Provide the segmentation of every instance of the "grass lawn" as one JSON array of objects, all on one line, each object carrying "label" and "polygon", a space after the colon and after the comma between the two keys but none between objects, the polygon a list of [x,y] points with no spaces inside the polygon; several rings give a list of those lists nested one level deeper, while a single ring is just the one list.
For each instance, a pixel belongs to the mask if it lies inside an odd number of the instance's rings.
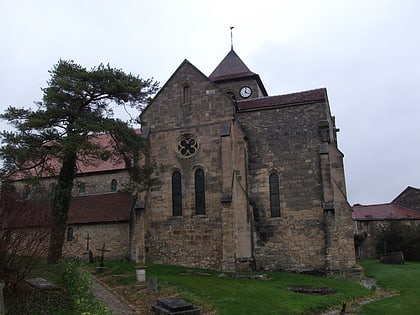
[{"label": "grass lawn", "polygon": [[[159,265],[147,265],[147,277],[156,277],[159,285],[159,296],[166,296],[175,295],[198,306],[203,310],[212,310],[219,314],[240,315],[251,314],[318,314],[331,309],[340,309],[342,302],[358,301],[372,297],[376,293],[354,282],[306,275],[285,273],[249,273],[241,275],[265,274],[268,279],[264,280],[258,279],[234,278],[234,274],[224,273],[208,270]],[[366,275],[375,278],[379,286],[393,290],[399,294],[394,297],[384,299],[364,306],[354,314],[399,314],[420,314],[419,308],[420,284],[420,263],[407,262],[403,265],[391,265],[381,264],[372,260],[363,260],[359,262],[363,266]],[[30,292],[31,300],[24,296],[18,296],[10,300],[6,298],[6,304],[9,305],[9,314],[73,314],[66,309],[66,295],[38,296],[39,292]],[[130,262],[109,261],[105,263],[107,270],[101,274],[100,278],[113,288],[125,288],[132,291],[136,288],[135,264]],[[287,287],[324,287],[332,289],[334,293],[327,295],[311,295],[292,292]],[[54,281],[57,271],[55,266],[42,265],[32,276],[40,276]],[[149,305],[156,302],[155,297]],[[145,303],[142,297],[139,302]],[[13,304],[20,307],[10,307]],[[95,265],[88,265],[93,269]]]},{"label": "grass lawn", "polygon": [[384,314],[391,315],[396,314],[400,315],[407,314],[420,314],[420,263],[416,262],[407,262],[402,265],[394,265],[380,264],[372,260],[363,260],[359,262],[363,266],[366,275],[375,278],[379,286],[393,289],[399,295],[363,306],[359,314],[378,314],[382,315]]},{"label": "grass lawn", "polygon": [[[223,273],[213,271],[179,267],[158,265],[148,265],[147,270],[147,277],[156,277],[161,289],[170,288],[186,300],[201,307],[214,309],[217,314],[304,314],[317,313],[333,308],[340,308],[343,301],[349,301],[372,295],[371,291],[354,282],[342,280],[337,280],[314,276],[276,272],[277,273],[264,273],[269,280],[233,278],[233,274],[224,273],[225,277],[219,277]],[[112,286],[135,283],[134,263],[108,262],[104,265],[109,268],[102,276],[103,280]],[[334,293],[326,295],[313,295],[291,292],[288,287],[319,287],[332,289]]]}]

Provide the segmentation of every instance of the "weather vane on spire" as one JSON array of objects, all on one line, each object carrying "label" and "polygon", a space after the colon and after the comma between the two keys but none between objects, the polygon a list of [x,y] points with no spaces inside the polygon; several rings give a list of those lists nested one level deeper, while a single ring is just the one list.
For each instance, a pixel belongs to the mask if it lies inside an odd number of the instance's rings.
[{"label": "weather vane on spire", "polygon": [[230,26],[231,40],[231,50],[233,50],[233,32],[232,31],[234,27],[232,26]]}]

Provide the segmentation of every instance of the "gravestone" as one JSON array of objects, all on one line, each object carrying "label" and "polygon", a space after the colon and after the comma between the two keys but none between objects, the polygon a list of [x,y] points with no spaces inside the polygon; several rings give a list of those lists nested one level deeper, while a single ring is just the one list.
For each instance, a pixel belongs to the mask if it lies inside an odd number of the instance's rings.
[{"label": "gravestone", "polygon": [[150,291],[157,292],[157,278],[155,277],[151,277],[147,279],[148,289]]},{"label": "gravestone", "polygon": [[97,271],[100,272],[104,270],[105,269],[104,264],[104,253],[107,252],[111,251],[105,248],[105,244],[102,245],[104,246],[100,249],[96,249],[101,252],[101,255],[99,267],[96,268]]},{"label": "gravestone", "polygon": [[380,263],[391,264],[403,264],[405,263],[404,256],[402,252],[391,252],[393,253],[389,253],[381,255],[380,259]]},{"label": "gravestone", "polygon": [[92,263],[93,261],[93,256],[92,252],[89,247],[89,242],[92,238],[87,233],[86,242],[87,240],[86,250],[82,255],[81,260],[84,262],[88,263]]},{"label": "gravestone", "polygon": [[161,315],[200,315],[200,310],[184,300],[172,298],[159,298],[156,305],[153,305],[152,308],[155,313]]},{"label": "gravestone", "polygon": [[27,279],[26,282],[28,283],[32,286],[40,290],[60,290],[60,287],[56,286],[55,284],[51,283],[45,279],[41,278],[30,278],[32,279]]}]

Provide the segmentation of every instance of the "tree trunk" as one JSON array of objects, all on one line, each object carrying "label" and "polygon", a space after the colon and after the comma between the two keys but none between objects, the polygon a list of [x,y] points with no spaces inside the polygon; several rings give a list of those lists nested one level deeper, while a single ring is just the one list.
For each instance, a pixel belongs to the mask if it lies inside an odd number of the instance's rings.
[{"label": "tree trunk", "polygon": [[77,155],[75,151],[69,151],[64,156],[62,166],[58,178],[57,188],[52,203],[52,222],[49,247],[48,256],[48,263],[53,264],[57,262],[62,256],[62,250],[66,226],[72,195],[72,191],[75,175],[76,161]]}]

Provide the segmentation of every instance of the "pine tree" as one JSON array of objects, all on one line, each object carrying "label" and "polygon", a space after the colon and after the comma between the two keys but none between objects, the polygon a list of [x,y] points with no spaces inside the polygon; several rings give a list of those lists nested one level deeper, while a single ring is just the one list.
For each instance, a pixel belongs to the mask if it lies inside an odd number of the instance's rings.
[{"label": "pine tree", "polygon": [[[47,87],[43,89],[43,98],[41,102],[36,103],[36,110],[22,108],[10,107],[0,116],[14,127],[15,131],[4,131],[0,133],[3,145],[0,149],[0,153],[3,159],[3,173],[12,178],[16,173],[23,174],[27,172],[32,177],[41,177],[49,172],[54,173],[48,162],[53,159],[59,162],[60,168],[57,177],[57,184],[52,202],[52,223],[48,259],[49,263],[55,263],[62,255],[62,248],[73,186],[77,170],[78,160],[88,160],[83,157],[97,157],[105,160],[117,153],[122,156],[133,179],[138,182],[148,182],[147,176],[151,174],[150,165],[142,169],[138,162],[146,147],[134,130],[125,122],[114,117],[112,108],[117,105],[135,108],[141,111],[149,101],[158,88],[158,83],[150,79],[145,80],[117,69],[102,64],[89,70],[71,61],[60,60],[49,72],[51,76]],[[105,149],[90,141],[88,137],[101,133],[110,133],[115,143],[112,149]]]}]

